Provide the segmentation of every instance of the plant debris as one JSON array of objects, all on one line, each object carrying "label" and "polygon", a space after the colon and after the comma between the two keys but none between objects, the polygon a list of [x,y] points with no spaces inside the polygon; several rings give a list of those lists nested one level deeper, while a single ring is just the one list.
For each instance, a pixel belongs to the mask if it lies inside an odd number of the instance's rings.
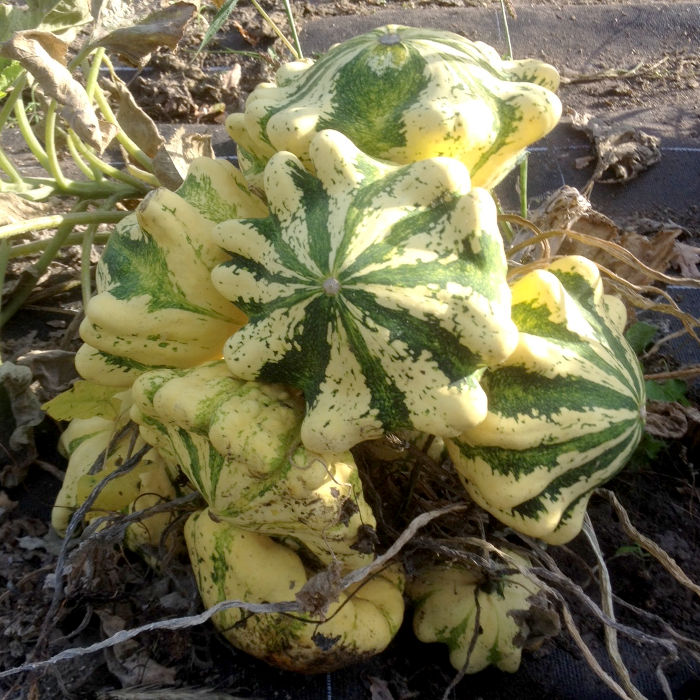
[{"label": "plant debris", "polygon": [[571,126],[586,133],[594,148],[594,155],[577,160],[577,167],[584,168],[594,162],[594,171],[584,193],[588,193],[593,182],[621,184],[630,180],[661,160],[660,138],[648,134],[639,129],[616,124],[607,124],[604,120],[587,113],[581,114],[572,109],[568,111]]}]

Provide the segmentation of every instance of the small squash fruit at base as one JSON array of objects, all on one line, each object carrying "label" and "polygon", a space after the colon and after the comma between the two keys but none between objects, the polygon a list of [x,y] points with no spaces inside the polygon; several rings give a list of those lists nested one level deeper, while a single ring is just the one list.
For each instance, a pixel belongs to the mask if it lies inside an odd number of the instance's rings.
[{"label": "small squash fruit at base", "polygon": [[[465,669],[465,673],[475,673],[492,664],[504,671],[515,672],[519,668],[523,643],[527,633],[521,616],[531,608],[528,598],[538,593],[539,588],[525,576],[517,572],[509,572],[496,580],[486,581],[480,571],[456,565],[433,565],[420,570],[407,587],[407,593],[415,605],[413,628],[417,638],[423,642],[442,642],[448,646],[450,662],[456,670]],[[524,567],[529,567],[530,561],[512,552],[507,554]]]}]

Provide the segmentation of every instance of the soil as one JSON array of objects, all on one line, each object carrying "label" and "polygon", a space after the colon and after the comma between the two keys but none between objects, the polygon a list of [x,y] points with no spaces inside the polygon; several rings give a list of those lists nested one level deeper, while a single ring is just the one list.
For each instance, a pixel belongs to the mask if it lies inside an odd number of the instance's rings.
[{"label": "soil", "polygon": [[[182,557],[175,556],[158,572],[127,550],[98,538],[71,549],[64,591],[53,608],[51,578],[63,543],[47,526],[65,462],[55,448],[61,428],[48,418],[34,428],[36,456],[5,468],[0,498],[0,670],[96,642],[117,631],[150,621],[197,613],[201,608],[192,575]],[[112,650],[91,654],[82,653],[42,671],[0,679],[0,698],[23,698],[265,698],[357,700],[395,700],[442,697],[455,675],[442,645],[420,645],[412,635],[409,619],[385,653],[348,670],[308,677],[277,671],[229,647],[208,623],[183,629],[148,632]],[[158,122],[220,125],[226,112],[240,110],[251,87],[270,77],[284,52],[252,8],[244,3],[202,54],[193,56],[204,31],[195,21],[177,52],[158,52],[140,73],[123,69],[138,103]],[[607,486],[617,495],[637,529],[661,546],[695,583],[700,581],[700,490],[697,460],[700,426],[692,421],[684,435],[661,442],[646,439],[627,468]],[[700,600],[626,535],[613,508],[603,496],[594,496],[588,509],[610,573],[619,621],[663,638],[675,634],[697,640],[700,627]],[[610,697],[610,692],[592,674],[565,630],[524,655],[521,669],[513,676],[491,669],[460,681],[448,698],[594,700]],[[74,352],[79,346],[80,293],[75,287],[76,251],[69,251],[51,267],[26,308],[17,315],[3,337],[3,359],[13,360],[35,349]],[[634,106],[643,91],[696,91],[700,60],[696,52],[670,51],[662,77],[632,76],[613,85],[566,86],[568,91],[584,90],[589,98],[618,107]],[[564,573],[592,600],[600,603],[595,558],[583,535],[567,546],[547,550]],[[407,508],[401,507],[408,489],[408,471],[393,472],[396,503],[390,504],[383,545],[391,543],[387,533],[403,529],[431,492],[430,478],[453,485],[443,465],[433,465]],[[664,697],[653,671],[665,659],[662,646],[623,640],[621,649],[635,680],[647,698]],[[312,0],[300,5],[299,25],[322,18],[366,14],[407,5],[399,0]],[[665,665],[675,699],[700,697],[698,642],[692,642],[691,650]],[[604,658],[602,626],[583,606],[574,588],[561,590],[587,643]],[[34,388],[42,401],[70,382],[72,376],[57,362]],[[408,566],[425,552],[435,531],[428,530],[403,552]],[[416,1],[410,7],[466,5],[458,0]],[[368,487],[385,477],[366,465],[362,475]],[[677,366],[677,358],[657,354],[654,369]],[[696,241],[700,226],[691,214],[682,223]],[[487,532],[500,534],[498,523],[479,515]],[[698,401],[698,384],[688,390],[691,401]],[[272,17],[285,29],[284,15],[278,11]],[[543,0],[529,4],[559,6]],[[567,5],[607,4],[586,1]]]}]

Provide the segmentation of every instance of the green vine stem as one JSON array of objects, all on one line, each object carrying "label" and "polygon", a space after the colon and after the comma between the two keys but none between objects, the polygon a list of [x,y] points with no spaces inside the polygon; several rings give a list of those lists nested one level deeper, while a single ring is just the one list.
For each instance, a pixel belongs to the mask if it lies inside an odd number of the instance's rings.
[{"label": "green vine stem", "polygon": [[[23,178],[17,170],[0,145],[0,169],[4,170],[8,177],[9,177],[13,184],[19,185],[23,184]],[[3,181],[0,179],[0,192],[3,191]]]},{"label": "green vine stem", "polygon": [[283,0],[284,7],[294,43],[299,60],[303,58],[303,54],[294,18],[289,0]]},{"label": "green vine stem", "polygon": [[282,41],[297,61],[303,57],[299,54],[295,48],[284,35],[276,24],[260,5],[256,0],[251,0],[251,3],[276,34]]},{"label": "green vine stem", "polygon": [[519,178],[520,192],[520,213],[523,218],[527,218],[528,214],[528,163],[529,155],[527,150],[523,155],[520,162]]},{"label": "green vine stem", "polygon": [[55,179],[57,188],[64,191],[68,185],[68,181],[64,175],[59,162],[55,144],[56,124],[56,112],[57,104],[53,99],[47,108],[45,116],[45,129],[44,138],[49,174]]},{"label": "green vine stem", "polygon": [[[13,109],[19,95],[17,88],[11,90],[5,100],[3,105],[0,109],[0,130],[4,128],[8,118]],[[0,166],[15,184],[19,184],[23,182],[22,178],[11,160],[0,147]],[[17,86],[20,82],[21,78],[25,78],[26,83],[26,77],[20,74],[13,83],[13,86]]]},{"label": "green vine stem", "polygon": [[[94,92],[94,99],[105,120],[117,128],[116,138],[130,156],[143,168],[148,171],[153,171],[153,166],[152,159],[125,133],[111,107],[103,91],[97,83],[95,83]],[[117,79],[113,66],[109,58],[103,52],[100,62],[107,66],[113,78]]]},{"label": "green vine stem", "polygon": [[[9,246],[9,260],[26,257],[40,253],[44,250],[50,239],[41,239],[26,243]],[[73,232],[63,242],[62,247],[67,247],[75,245],[81,245],[85,235],[81,232]],[[110,232],[97,232],[94,237],[93,244],[96,245],[106,243],[110,236]],[[0,241],[0,246],[7,245],[8,240]]]},{"label": "green vine stem", "polygon": [[[44,273],[71,232],[74,225],[72,217],[77,217],[88,212],[80,211],[89,205],[84,201],[78,203],[71,213],[63,217],[63,223],[59,224],[55,234],[50,240],[38,260],[24,269],[13,292],[12,296],[6,306],[0,312],[0,329],[20,309],[33,290],[37,282]],[[58,226],[55,223],[52,227]],[[94,215],[94,211],[89,213]]]},{"label": "green vine stem", "polygon": [[118,180],[133,187],[143,195],[152,189],[150,185],[145,184],[143,181],[108,164],[97,156],[76,137],[74,143],[82,157],[90,164],[96,167],[105,175],[115,180]]},{"label": "green vine stem", "polygon": [[[68,226],[72,229],[75,225],[96,223],[116,223],[129,213],[125,211],[117,211],[95,210],[90,212],[80,211],[74,211],[69,213],[39,217],[17,223],[0,226],[0,240],[8,239],[14,236],[42,229]],[[89,202],[82,202],[81,204],[89,205]]]},{"label": "green vine stem", "polygon": [[77,166],[88,180],[102,180],[104,177],[101,171],[95,167],[88,165],[81,156],[75,144],[76,137],[74,133],[65,133],[66,142],[70,155]]},{"label": "green vine stem", "polygon": [[13,90],[13,94],[17,91],[17,96],[14,103],[14,111],[20,131],[25,142],[32,153],[44,170],[50,172],[48,157],[43,147],[35,135],[26,115],[24,102],[21,96],[21,92],[26,82],[26,75],[24,81],[20,80]]},{"label": "green vine stem", "polygon": [[91,269],[90,262],[90,255],[94,241],[97,228],[99,224],[93,223],[88,226],[83,236],[81,244],[81,262],[80,275],[81,289],[83,309],[87,309],[88,303],[92,295]]},{"label": "green vine stem", "polygon": [[504,26],[504,30],[508,49],[507,53],[507,57],[509,60],[513,60],[513,52],[508,22],[508,15],[515,18],[515,13],[509,0],[501,0],[501,8]]},{"label": "green vine stem", "polygon": [[92,56],[92,63],[90,64],[86,79],[85,89],[88,96],[91,100],[94,99],[95,91],[97,87],[97,81],[99,74],[99,70],[102,64],[105,53],[105,49],[102,47],[98,47],[94,52]]},{"label": "green vine stem", "polygon": [[155,188],[161,187],[160,182],[156,176],[152,173],[141,169],[133,165],[127,164],[126,167],[126,171],[145,183]]},{"label": "green vine stem", "polygon": [[[91,283],[91,274],[90,255],[95,239],[100,222],[94,222],[89,224],[82,238],[81,245],[81,260],[80,275],[83,309],[86,309],[92,294]],[[105,200],[102,207],[105,211],[113,210],[118,201],[118,198],[113,197]]]}]

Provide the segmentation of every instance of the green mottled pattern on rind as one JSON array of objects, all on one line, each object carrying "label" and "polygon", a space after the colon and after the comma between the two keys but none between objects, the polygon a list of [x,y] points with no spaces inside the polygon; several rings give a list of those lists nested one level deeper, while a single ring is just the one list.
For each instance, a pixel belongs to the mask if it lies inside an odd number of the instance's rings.
[{"label": "green mottled pattern on rind", "polygon": [[[322,132],[343,154],[345,168],[350,157],[354,170],[365,175],[359,187],[350,183],[344,200],[330,194],[319,180],[288,158],[283,169],[299,193],[299,209],[284,214],[289,219],[282,221],[274,214],[265,219],[247,219],[243,222],[273,249],[279,268],[272,272],[252,253],[249,258],[232,251],[230,260],[220,265],[220,291],[249,317],[248,324],[230,339],[224,354],[234,374],[250,379],[291,384],[303,390],[307,405],[314,406],[323,387],[333,347],[342,326],[347,336],[346,350],[355,356],[371,390],[370,403],[361,415],[376,415],[387,430],[411,426],[405,395],[383,361],[367,345],[379,331],[389,331],[388,343],[401,342],[403,357],[430,369],[439,384],[478,389],[476,381],[469,381],[487,362],[469,346],[478,333],[482,347],[498,347],[510,327],[503,247],[495,229],[466,232],[462,240],[455,238],[453,217],[464,193],[449,191],[430,182],[432,202],[420,204],[414,200],[417,179],[424,172],[420,163],[390,169],[356,150],[346,154],[337,144],[350,143],[334,132]],[[285,330],[285,347],[272,361],[248,360],[246,338],[261,338],[269,332],[265,326],[272,311],[303,306],[305,313],[292,316],[301,320]],[[442,292],[449,301],[441,317],[409,307],[384,305],[371,288],[413,290],[422,285],[428,290],[415,293],[430,298]],[[404,216],[377,234],[368,247],[350,254],[362,222],[391,200]],[[267,298],[264,292],[243,296],[236,294],[236,275],[244,272],[255,279],[260,290],[272,287],[283,291],[276,298]],[[475,298],[489,301],[489,311],[474,312],[482,325],[466,328],[461,325]],[[321,287],[330,276],[339,281],[340,293],[326,296]],[[432,260],[407,260],[402,265],[394,262],[417,249]],[[297,249],[304,247],[313,266],[300,260]],[[448,291],[455,283],[469,290],[462,295]],[[274,189],[268,193],[273,213],[277,196]],[[332,249],[330,231],[342,231]],[[289,236],[290,219],[294,225],[293,239]],[[336,151],[327,158],[341,157]]]},{"label": "green mottled pattern on rind", "polygon": [[[594,473],[607,465],[620,453],[627,451],[629,443],[614,444],[632,428],[639,424],[639,420],[632,419],[606,426],[600,431],[582,435],[564,442],[553,442],[549,444],[538,444],[530,448],[521,450],[506,449],[495,446],[474,446],[460,442],[460,451],[468,460],[482,459],[488,463],[495,475],[523,477],[539,470],[553,471],[558,467],[560,458],[566,454],[575,453],[581,457],[581,465],[551,482],[547,489],[553,488],[556,493],[562,484],[569,484],[581,478],[590,478]],[[595,451],[602,445],[609,442],[613,445],[609,450],[595,456],[592,460],[587,460],[585,456],[587,451],[591,450]],[[552,431],[556,436],[556,416],[552,415],[542,419],[552,425]],[[521,412],[525,412],[528,408],[523,408]],[[493,394],[489,394],[492,401]]]},{"label": "green mottled pattern on rind", "polygon": [[[153,403],[159,390],[172,379],[186,376],[190,370],[167,369],[150,373],[139,378],[139,389],[149,404],[140,406],[140,414],[138,421],[158,430],[168,445],[168,450],[176,459],[197,489],[212,504],[216,502],[219,483],[230,457],[219,453],[212,444],[209,438],[210,431],[217,421],[225,418],[227,407],[232,402],[243,402],[252,397],[254,401],[263,401],[258,384],[224,377],[217,384],[209,383],[206,394],[198,397],[194,424],[187,429],[165,421],[157,414]],[[247,486],[235,493],[226,493],[230,500],[225,509],[226,517],[236,517],[246,512],[250,504],[276,488],[292,467],[287,447],[296,437],[298,430],[297,425],[291,425],[288,430],[277,436],[280,441],[280,450],[277,458],[267,465],[264,476],[260,474]],[[246,440],[256,433],[252,429],[249,435],[241,436],[237,449],[244,449]],[[229,469],[242,468],[228,464]]]},{"label": "green mottled pattern on rind", "polygon": [[106,291],[117,299],[126,301],[132,298],[145,295],[149,298],[148,311],[153,312],[164,309],[177,309],[217,319],[223,318],[220,314],[192,302],[172,277],[164,251],[148,233],[140,230],[135,221],[129,226],[118,226],[111,236],[99,264],[102,269],[100,273],[102,284],[107,287],[98,291]]},{"label": "green mottled pattern on rind", "polygon": [[[552,128],[558,119],[559,102],[549,89],[555,87],[556,70],[541,63],[542,76],[537,74],[538,61],[502,62],[493,48],[449,32],[393,26],[401,40],[385,42],[388,28],[379,28],[333,47],[306,70],[280,83],[274,101],[263,95],[264,109],[257,106],[255,138],[268,147],[292,150],[305,161],[306,155],[284,141],[275,145],[275,130],[281,121],[288,132],[296,131],[295,122],[298,112],[308,119],[317,119],[313,130],[334,129],[345,134],[364,151],[375,157],[405,163],[420,157],[444,155],[463,159],[473,177],[484,169],[484,186],[492,186],[506,174],[521,151]],[[420,119],[429,113],[432,130],[440,120],[443,128],[440,136],[433,134],[419,145],[415,135],[407,142],[407,119]],[[502,162],[492,166],[491,161],[498,152],[503,152]],[[475,99],[484,107],[475,110],[469,109]],[[431,152],[415,156],[416,148],[426,148]],[[443,120],[433,118],[438,109]],[[523,70],[521,64],[529,63],[529,70]]]},{"label": "green mottled pattern on rind", "polygon": [[238,208],[235,202],[223,198],[214,185],[210,176],[202,173],[196,175],[189,173],[180,187],[176,190],[177,194],[199,211],[202,216],[214,222],[219,222],[238,217]]},{"label": "green mottled pattern on rind", "polygon": [[[617,463],[618,467],[614,473],[607,474],[607,478],[611,478],[624,464],[635,448],[641,436],[642,428],[640,422],[630,421],[624,424],[615,426],[601,435],[601,439],[608,437],[608,433],[612,434],[611,441],[618,437],[618,443],[594,458],[584,462],[575,468],[568,471],[550,482],[546,489],[535,497],[515,507],[512,512],[526,518],[538,519],[540,513],[547,511],[549,503],[556,502],[567,489],[571,488],[580,482],[587,481],[591,484],[589,489],[585,489],[584,493],[588,493],[599,485],[595,480],[595,474]],[[582,496],[580,496],[566,508],[571,509]],[[563,523],[568,518],[566,509],[562,518]],[[572,445],[575,450],[576,444]]]},{"label": "green mottled pattern on rind", "polygon": [[597,421],[597,412],[628,410],[631,416],[639,415],[639,399],[629,393],[621,393],[602,384],[594,378],[561,375],[552,377],[544,377],[523,367],[514,365],[501,367],[495,372],[486,372],[482,383],[489,398],[489,408],[491,412],[509,418],[516,418],[520,415],[538,417],[545,421],[556,423],[558,414],[563,409],[581,412],[581,421],[586,422],[586,412],[591,412],[590,420]]},{"label": "green mottled pattern on rind", "polygon": [[[361,150],[373,154],[385,153],[393,148],[406,146],[403,115],[429,83],[425,70],[425,59],[415,48],[402,45],[384,46],[378,43],[375,47],[354,57],[343,66],[334,83],[332,114],[320,118],[317,130],[332,129],[340,131],[350,138]],[[374,73],[367,66],[375,57],[390,55],[397,69],[380,74]],[[373,75],[374,79],[368,81],[368,75]]]}]

